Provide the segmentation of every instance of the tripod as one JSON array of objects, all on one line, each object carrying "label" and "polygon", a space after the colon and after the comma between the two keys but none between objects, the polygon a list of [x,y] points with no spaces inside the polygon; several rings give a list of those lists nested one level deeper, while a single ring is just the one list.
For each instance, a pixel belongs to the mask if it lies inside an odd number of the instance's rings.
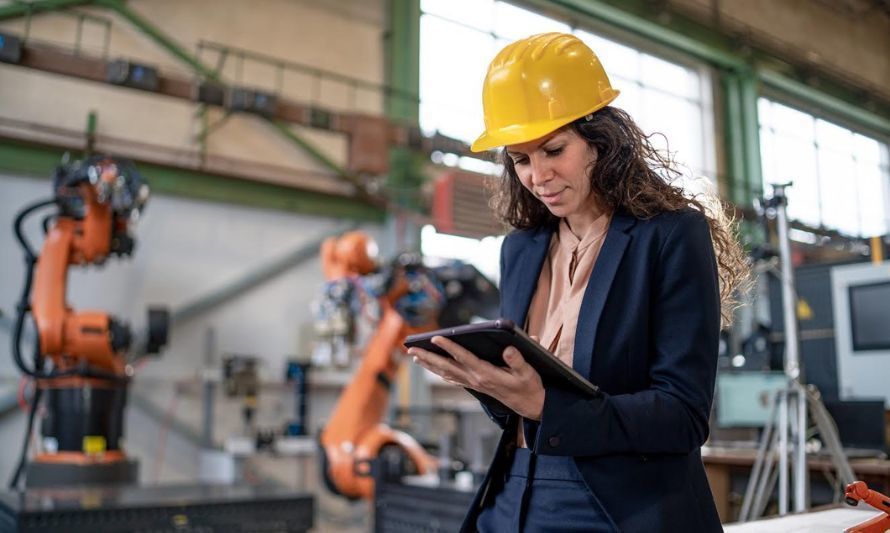
[{"label": "tripod", "polygon": [[827,411],[816,388],[801,382],[796,301],[788,229],[786,188],[792,184],[773,184],[773,195],[763,206],[776,217],[781,267],[782,297],[785,338],[785,373],[788,381],[785,388],[770,397],[770,415],[761,437],[754,465],[746,489],[739,520],[743,522],[761,517],[778,480],[778,515],[788,514],[791,500],[789,492],[789,460],[793,479],[794,511],[804,511],[809,506],[808,475],[806,460],[806,444],[808,433],[808,415],[827,448],[834,468],[841,482],[845,485],[855,481],[852,470],[840,444],[835,423]]}]

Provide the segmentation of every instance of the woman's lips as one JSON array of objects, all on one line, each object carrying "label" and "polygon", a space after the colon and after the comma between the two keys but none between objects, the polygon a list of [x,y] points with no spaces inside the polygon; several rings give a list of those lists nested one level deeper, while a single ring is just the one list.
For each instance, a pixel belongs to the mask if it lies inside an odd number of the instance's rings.
[{"label": "woman's lips", "polygon": [[558,191],[545,193],[539,193],[538,195],[540,199],[544,202],[548,204],[552,204],[557,202],[560,198],[562,193],[565,189],[563,189]]}]

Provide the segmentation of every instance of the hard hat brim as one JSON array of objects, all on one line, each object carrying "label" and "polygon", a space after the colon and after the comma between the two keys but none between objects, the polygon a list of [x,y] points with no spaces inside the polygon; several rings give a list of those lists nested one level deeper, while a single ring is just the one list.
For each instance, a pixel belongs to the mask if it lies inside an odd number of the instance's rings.
[{"label": "hard hat brim", "polygon": [[621,92],[617,90],[612,90],[612,94],[583,112],[573,115],[556,119],[506,127],[491,132],[487,131],[483,133],[472,143],[470,150],[477,153],[508,145],[518,144],[534,140],[553,132],[577,119],[597,111],[611,103]]}]

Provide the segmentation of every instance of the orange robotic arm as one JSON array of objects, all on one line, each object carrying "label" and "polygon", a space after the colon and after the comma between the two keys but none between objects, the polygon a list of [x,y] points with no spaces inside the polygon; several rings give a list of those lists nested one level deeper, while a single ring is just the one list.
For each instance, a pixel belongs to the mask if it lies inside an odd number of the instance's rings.
[{"label": "orange robotic arm", "polygon": [[[28,467],[28,485],[69,484],[133,481],[136,473],[135,463],[126,459],[120,446],[128,376],[124,357],[131,343],[130,328],[101,311],[75,311],[66,304],[67,270],[72,265],[102,264],[111,254],[127,255],[132,252],[133,242],[129,235],[129,225],[147,200],[148,188],[134,167],[128,163],[94,156],[86,161],[60,167],[55,175],[53,200],[34,204],[21,211],[15,220],[15,233],[25,251],[27,268],[25,282],[13,335],[13,358],[22,372],[36,380],[38,386],[31,403],[27,435],[30,431],[42,392],[46,394],[45,417],[41,426],[43,450]],[[46,236],[40,255],[35,255],[24,236],[22,228],[25,218],[37,209],[54,204],[59,211],[44,220]],[[150,310],[145,353],[156,353],[166,341],[166,311]],[[28,312],[32,314],[38,334],[32,368],[25,364],[20,346],[25,318]],[[23,454],[10,485],[15,487],[23,470],[29,442],[26,438]],[[52,369],[44,370],[45,361],[52,361]]]},{"label": "orange robotic arm", "polygon": [[36,266],[31,308],[38,328],[41,354],[52,359],[57,369],[62,372],[78,364],[84,364],[118,375],[123,375],[124,361],[116,355],[128,348],[130,339],[128,330],[119,325],[104,312],[75,312],[66,305],[67,275],[68,266],[103,262],[111,251],[114,219],[109,194],[100,199],[100,191],[112,188],[118,175],[116,166],[108,161],[99,167],[101,172],[96,183],[82,182],[75,185],[83,202],[84,213],[81,219],[61,215],[49,231]]},{"label": "orange robotic arm", "polygon": [[[372,498],[373,490],[370,462],[377,457],[385,446],[396,446],[403,451],[418,473],[427,473],[437,467],[436,459],[430,455],[409,435],[392,429],[381,423],[386,411],[390,388],[399,367],[399,362],[395,355],[406,335],[433,328],[433,322],[412,327],[396,308],[396,302],[410,291],[403,271],[395,269],[385,292],[379,299],[382,315],[375,332],[365,350],[360,367],[340,397],[327,426],[323,429],[320,437],[325,482],[332,491],[351,498]],[[330,239],[322,245],[323,272],[329,280],[345,277],[371,274],[375,267],[374,262],[369,253],[369,238],[361,232],[351,232],[337,239]]]},{"label": "orange robotic arm", "polygon": [[845,533],[884,533],[890,529],[890,497],[873,490],[868,489],[866,483],[861,481],[857,481],[846,486],[845,496],[846,502],[851,505],[858,505],[859,501],[863,501],[872,507],[884,513],[862,523],[845,530]]}]

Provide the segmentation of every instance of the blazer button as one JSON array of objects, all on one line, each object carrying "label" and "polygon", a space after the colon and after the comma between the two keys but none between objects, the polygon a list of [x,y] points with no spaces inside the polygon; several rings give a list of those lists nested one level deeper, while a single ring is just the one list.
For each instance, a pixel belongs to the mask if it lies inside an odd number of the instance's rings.
[{"label": "blazer button", "polygon": [[560,442],[560,438],[557,436],[553,436],[549,438],[548,442],[550,446],[550,447],[555,448],[559,446]]}]

